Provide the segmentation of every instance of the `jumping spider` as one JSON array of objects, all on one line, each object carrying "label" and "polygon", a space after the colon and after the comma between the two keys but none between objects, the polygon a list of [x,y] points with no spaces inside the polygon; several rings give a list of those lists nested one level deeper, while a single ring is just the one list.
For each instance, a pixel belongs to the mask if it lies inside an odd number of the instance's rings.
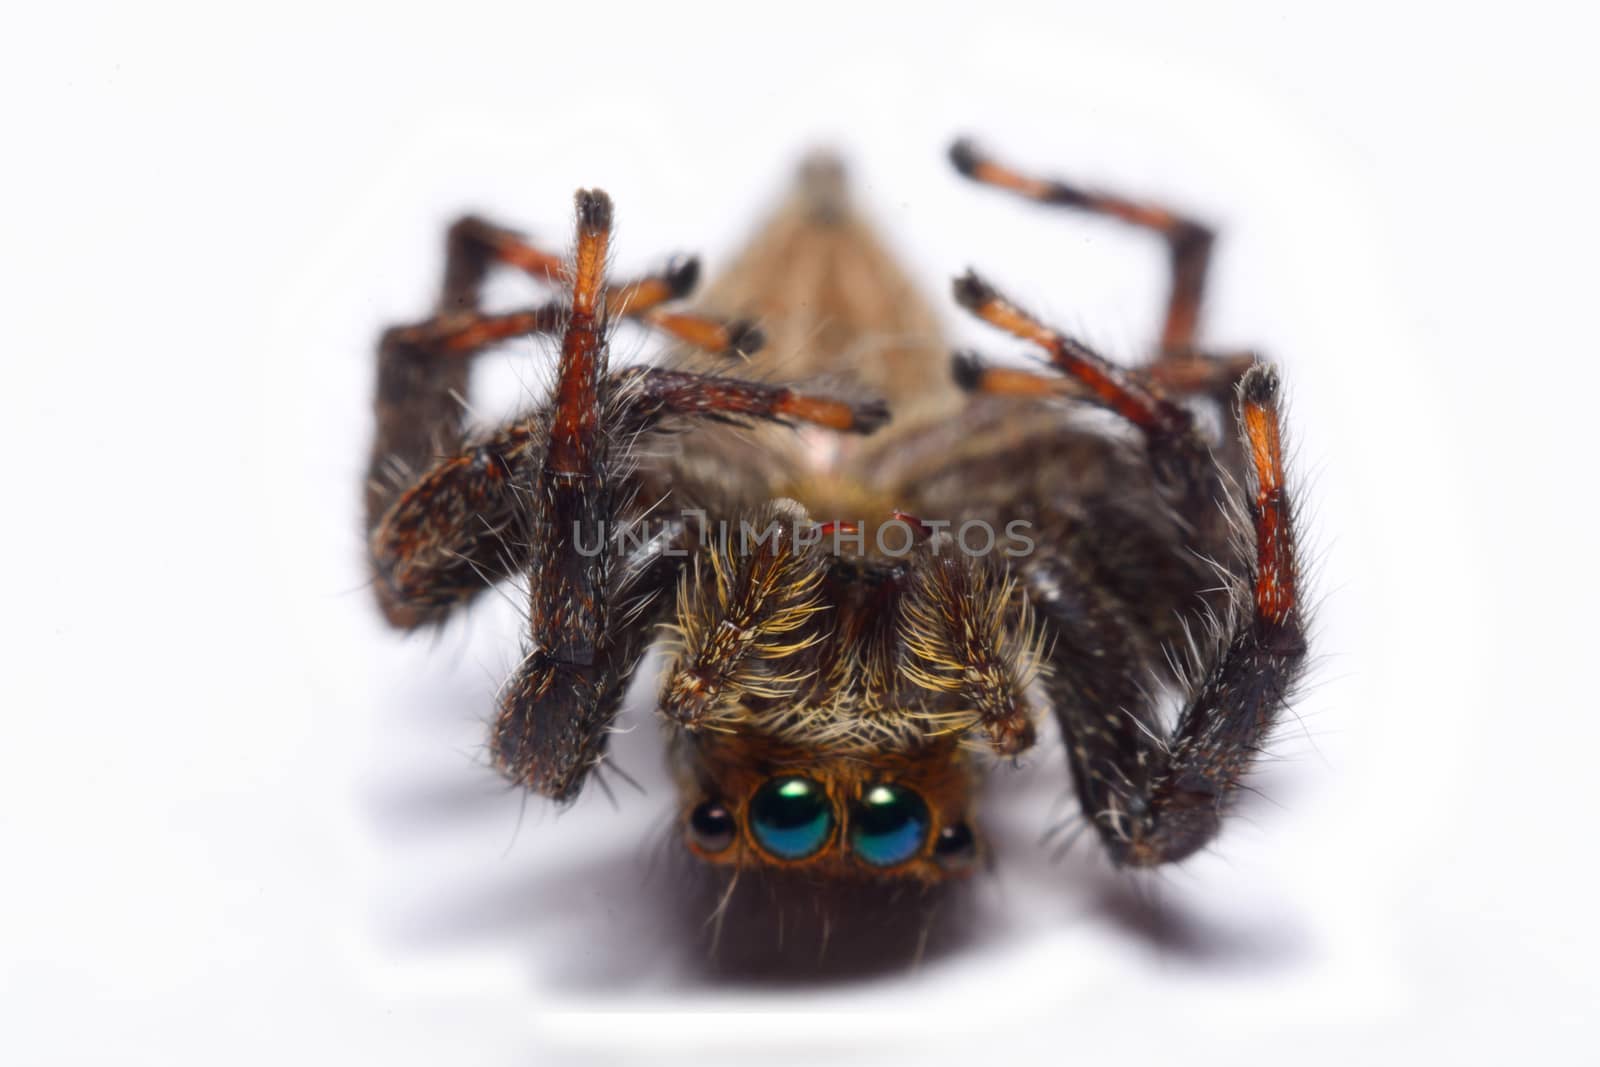
[{"label": "jumping spider", "polygon": [[[938,882],[971,871],[981,853],[974,788],[987,767],[1030,748],[1046,708],[1059,724],[1081,809],[1115,864],[1142,867],[1182,860],[1209,842],[1286,701],[1307,654],[1296,583],[1295,528],[1281,460],[1277,372],[1249,355],[1210,352],[1194,339],[1214,233],[1164,208],[1017,173],[960,141],[949,154],[960,174],[1033,200],[1110,216],[1164,237],[1171,254],[1171,294],[1155,359],[1125,370],[1031,316],[973,272],[954,282],[962,307],[1045,354],[1038,372],[988,365],[970,352],[950,357],[933,313],[851,205],[838,162],[818,156],[803,167],[793,196],[691,313],[667,310],[694,287],[699,265],[691,258],[621,286],[605,281],[613,205],[602,191],[578,192],[576,252],[570,262],[511,231],[471,217],[450,228],[442,296],[432,319],[385,332],[378,352],[377,431],[365,496],[374,587],[385,619],[402,630],[434,625],[508,577],[529,584],[528,650],[501,694],[490,747],[496,766],[516,783],[560,802],[574,799],[602,757],[632,671],[658,639],[667,650],[658,701],[682,787],[681,826],[689,850],[713,865],[808,870],[837,880]],[[562,339],[553,395],[489,433],[469,434],[462,405],[473,357],[490,344],[535,333]],[[570,287],[570,299],[507,314],[480,310],[480,284],[496,264]],[[624,316],[677,338],[671,366],[608,367],[608,330]],[[1174,692],[1182,709],[1169,727],[1157,709]],[[1238,432],[1204,433],[1206,409]]]}]

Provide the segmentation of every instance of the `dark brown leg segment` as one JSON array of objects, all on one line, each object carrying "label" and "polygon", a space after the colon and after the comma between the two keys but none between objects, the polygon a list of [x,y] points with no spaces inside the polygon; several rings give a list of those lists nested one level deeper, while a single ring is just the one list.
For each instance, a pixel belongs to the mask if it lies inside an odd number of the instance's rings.
[{"label": "dark brown leg segment", "polygon": [[609,582],[614,558],[608,528],[613,518],[612,485],[606,475],[608,440],[601,432],[602,386],[606,371],[604,267],[612,223],[612,205],[604,193],[583,191],[577,195],[578,236],[572,306],[564,337],[545,453],[529,502],[533,515],[529,556],[532,561],[529,621],[530,649],[504,692],[491,746],[496,763],[508,777],[554,799],[574,797],[588,770],[601,758],[623,671],[609,661]]},{"label": "dark brown leg segment", "polygon": [[[623,310],[705,348],[754,350],[760,333],[742,324],[666,313],[661,306],[693,285],[693,262],[627,285],[607,287],[603,274],[611,227],[612,205],[602,192],[578,195],[578,233],[570,307],[561,304],[497,314],[481,313],[477,295],[487,269],[498,262],[547,280],[569,272],[558,259],[481,220],[467,220],[451,229],[444,288],[434,319],[386,332],[379,354],[378,430],[368,494],[370,545],[380,604],[391,623],[408,628],[437,620],[499,579],[520,571],[530,577],[529,651],[502,694],[491,746],[496,763],[510,778],[553,799],[571,799],[601,757],[630,672],[654,634],[652,602],[675,579],[680,559],[660,551],[661,539],[620,559],[612,527],[632,490],[613,451],[670,417],[804,422],[866,434],[888,420],[884,405],[805,394],[784,386],[649,368],[607,371],[606,322]],[[487,344],[517,336],[562,330],[560,363],[552,402],[475,443],[462,443],[461,403],[470,359]]]},{"label": "dark brown leg segment", "polygon": [[628,390],[625,401],[630,427],[645,428],[659,416],[699,416],[725,420],[745,417],[763,421],[808,423],[842,432],[870,434],[889,422],[890,414],[886,404],[876,400],[848,401],[795,390],[787,386],[654,368],[636,368],[617,375],[619,387]]},{"label": "dark brown leg segment", "polygon": [[[411,628],[437,621],[499,580],[534,564],[528,517],[536,511],[533,489],[539,482],[552,426],[553,411],[546,407],[517,419],[483,440],[439,461],[392,501],[376,521],[369,542],[377,594],[386,618],[396,627]],[[845,432],[871,433],[888,420],[888,410],[878,401],[848,401],[800,392],[784,386],[652,368],[632,368],[610,376],[605,385],[612,434],[624,440],[650,430],[665,418],[703,418],[727,421],[804,422]]]},{"label": "dark brown leg segment", "polygon": [[[472,358],[487,345],[524,336],[553,333],[563,328],[568,310],[561,302],[492,314],[480,311],[480,290],[490,268],[498,264],[518,269],[543,282],[564,285],[568,269],[562,257],[537,247],[512,231],[473,217],[454,223],[447,236],[444,279],[434,318],[385,331],[378,352],[377,429],[369,471],[366,499],[368,529],[374,528],[397,491],[461,445],[463,408]],[[746,356],[760,349],[763,338],[752,324],[666,311],[663,306],[688,294],[699,280],[699,260],[679,257],[660,272],[608,289],[604,301],[611,315],[633,317],[687,343],[718,353]]]},{"label": "dark brown leg segment", "polygon": [[1070,573],[1071,560],[1055,561],[1025,576],[1037,607],[1060,633],[1048,686],[1066,737],[1080,803],[1117,864],[1151,866],[1183,859],[1211,841],[1248,768],[1275,725],[1304,666],[1306,643],[1298,591],[1292,507],[1284,479],[1275,372],[1260,364],[1246,373],[1239,388],[1241,437],[1251,466],[1254,550],[1231,589],[1232,609],[1184,683],[1187,696],[1172,737],[1164,739],[1136,672],[1139,660],[1127,630],[1091,584]]},{"label": "dark brown leg segment", "polygon": [[493,436],[437,463],[390,503],[375,522],[368,541],[375,589],[381,610],[392,626],[409,629],[439,621],[489,587],[521,569],[527,561],[526,492],[544,445],[546,413],[536,413],[497,431]]},{"label": "dark brown leg segment", "polygon": [[[433,318],[386,331],[379,344],[375,435],[366,485],[365,506],[378,600],[387,620],[396,627],[411,628],[433,622],[523,565],[528,553],[526,489],[543,459],[549,413],[532,415],[476,445],[464,445],[463,415],[472,359],[487,345],[520,337],[559,332],[566,324],[569,310],[562,302],[493,314],[480,311],[480,291],[489,270],[498,264],[520,270],[542,282],[565,285],[570,269],[561,257],[535,246],[513,232],[474,217],[453,224],[447,236],[444,278]],[[680,339],[717,352],[747,355],[759,349],[763,337],[751,324],[669,312],[662,306],[686,295],[698,281],[699,263],[695,258],[677,258],[662,271],[606,290],[603,302],[612,314],[628,314]]]},{"label": "dark brown leg segment", "polygon": [[[868,433],[888,417],[882,406],[856,405],[801,394],[783,387],[650,368],[607,376],[603,268],[611,227],[611,203],[602,193],[578,195],[578,240],[572,306],[564,337],[544,459],[532,494],[530,650],[504,692],[492,742],[495,760],[507,777],[560,801],[575,796],[589,770],[600,760],[630,669],[646,643],[647,625],[638,618],[616,617],[624,561],[615,558],[617,541],[611,536],[623,495],[612,466],[611,443],[668,415],[798,420]],[[617,414],[616,424],[601,428],[602,414]]]}]

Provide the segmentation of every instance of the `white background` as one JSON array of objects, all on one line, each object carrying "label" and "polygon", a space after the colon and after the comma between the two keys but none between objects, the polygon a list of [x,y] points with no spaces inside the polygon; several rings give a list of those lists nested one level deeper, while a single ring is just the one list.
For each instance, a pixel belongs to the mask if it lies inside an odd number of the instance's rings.
[{"label": "white background", "polygon": [[[9,18],[0,53],[5,489],[0,858],[0,1047],[7,1062],[611,1063],[650,1051],[734,1063],[896,1059],[1118,1062],[1577,1061],[1592,1055],[1595,972],[1591,522],[1595,340],[1594,26],[1561,7],[1200,5],[739,5],[452,5],[431,11],[276,4],[250,15],[213,5],[32,8]],[[500,788],[481,755],[491,694],[518,651],[515,607],[499,603],[430,641],[383,632],[362,588],[357,486],[369,434],[370,344],[381,325],[427,308],[448,219],[472,207],[564,242],[573,188],[603,185],[618,203],[617,267],[639,270],[682,248],[721,263],[776,195],[803,149],[830,142],[850,156],[860,199],[943,308],[953,337],[999,345],[948,309],[946,279],[971,262],[1057,321],[1127,359],[1152,336],[1163,281],[1159,249],[1111,226],[1035,212],[955,179],[941,151],[961,131],[1023,164],[1179,202],[1223,228],[1207,331],[1218,342],[1261,345],[1283,365],[1320,597],[1316,674],[1253,806],[1210,855],[1131,888],[1083,844],[1055,865],[1032,842],[1061,812],[1061,766],[1043,751],[997,801],[998,868],[978,889],[983,936],[905,977],[774,991],[688,981],[662,917],[661,833],[673,805],[646,707],[618,751],[647,794],[594,795],[559,817]],[[512,397],[537,386],[541,349],[531,342],[491,358],[488,376]],[[1103,899],[1125,891],[1152,908],[1171,937],[1113,920]]]}]

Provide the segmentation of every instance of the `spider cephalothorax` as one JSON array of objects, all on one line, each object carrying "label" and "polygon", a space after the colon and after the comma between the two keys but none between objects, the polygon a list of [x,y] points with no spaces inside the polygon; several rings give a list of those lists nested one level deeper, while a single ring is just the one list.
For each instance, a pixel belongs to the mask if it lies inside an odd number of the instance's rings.
[{"label": "spider cephalothorax", "polygon": [[[672,617],[660,711],[683,732],[691,844],[697,853],[719,863],[803,864],[829,873],[914,876],[926,881],[969,869],[975,852],[971,798],[984,752],[1012,756],[1034,743],[1037,706],[1030,692],[1044,653],[1021,587],[987,556],[967,557],[945,536],[924,538],[906,518],[890,519],[910,535],[889,547],[909,546],[902,558],[850,553],[835,529],[821,535],[793,500],[759,514],[771,535],[752,549],[735,536],[715,542],[684,571]],[[813,799],[819,822],[840,832],[787,851],[764,844],[762,806],[777,809],[783,783]],[[737,832],[722,849],[696,834],[697,821],[714,808],[728,813]],[[897,850],[878,844],[882,834],[897,838]],[[858,840],[865,825],[884,828]],[[811,525],[814,542],[799,534]]]},{"label": "spider cephalothorax", "polygon": [[[530,588],[528,651],[503,691],[490,750],[511,779],[559,801],[573,798],[599,762],[633,669],[654,644],[666,651],[657,701],[681,775],[681,828],[690,851],[715,866],[797,868],[840,879],[936,881],[971,870],[980,849],[974,795],[982,772],[1034,745],[1040,716],[1055,716],[1083,813],[1117,863],[1145,866],[1181,859],[1207,843],[1284,705],[1305,656],[1291,509],[1283,473],[1275,372],[1249,355],[1214,354],[1194,342],[1212,235],[1206,228],[1158,207],[1019,175],[959,143],[951,159],[966,176],[1039,200],[1106,214],[1163,235],[1172,253],[1173,289],[1156,359],[1126,371],[1036,320],[971,272],[955,282],[955,299],[977,317],[1043,350],[1043,372],[989,366],[969,352],[950,357],[931,311],[851,206],[837,162],[809,162],[793,198],[690,314],[664,308],[694,287],[699,267],[690,259],[627,285],[605,284],[612,206],[603,193],[579,193],[576,249],[570,264],[513,233],[471,218],[452,228],[444,292],[435,318],[386,333],[379,351],[378,427],[367,497],[374,582],[387,619],[406,629],[437,621],[501,580],[520,575]],[[563,339],[551,398],[493,431],[466,433],[459,404],[470,356],[494,342],[541,331]],[[478,308],[479,283],[496,262],[570,285],[570,302],[497,314]],[[608,367],[608,327],[624,315],[678,339],[668,366]],[[1211,405],[1238,429],[1208,440],[1194,414]],[[1171,726],[1157,713],[1165,692],[1182,704]]]}]

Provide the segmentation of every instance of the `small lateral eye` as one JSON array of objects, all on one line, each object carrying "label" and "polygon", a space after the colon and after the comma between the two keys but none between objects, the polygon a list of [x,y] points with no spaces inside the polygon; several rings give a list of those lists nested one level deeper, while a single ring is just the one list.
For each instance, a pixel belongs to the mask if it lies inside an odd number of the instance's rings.
[{"label": "small lateral eye", "polygon": [[953,873],[968,869],[977,858],[976,842],[973,832],[964,821],[942,828],[934,842],[934,856],[941,868]]},{"label": "small lateral eye", "polygon": [[734,842],[736,826],[733,815],[720,801],[706,800],[695,807],[690,814],[688,822],[688,833],[694,846],[706,853],[718,853],[727,849]]},{"label": "small lateral eye", "polygon": [[811,856],[824,847],[833,834],[835,816],[823,787],[812,779],[800,776],[785,776],[770,779],[759,788],[750,801],[749,820],[751,833],[762,849],[780,859],[797,860]]},{"label": "small lateral eye", "polygon": [[931,821],[926,803],[913,789],[890,783],[869,786],[851,812],[850,839],[852,849],[864,862],[876,867],[892,867],[905,862],[920,852],[927,837]]}]

